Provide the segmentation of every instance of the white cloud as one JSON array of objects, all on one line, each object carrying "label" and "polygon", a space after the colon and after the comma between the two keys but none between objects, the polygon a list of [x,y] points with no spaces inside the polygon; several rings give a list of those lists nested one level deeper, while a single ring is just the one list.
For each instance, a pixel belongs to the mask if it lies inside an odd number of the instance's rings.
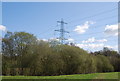
[{"label": "white cloud", "polygon": [[0,25],[0,30],[5,31],[6,31],[6,27],[2,25]]},{"label": "white cloud", "polygon": [[41,40],[47,42],[49,40],[45,39],[39,39],[39,38],[36,40],[41,41]]},{"label": "white cloud", "polygon": [[113,46],[107,45],[104,47],[111,48],[109,49],[115,48]]},{"label": "white cloud", "polygon": [[77,44],[75,45],[81,48],[91,48],[92,49],[104,47],[104,44],[100,43],[102,44]]},{"label": "white cloud", "polygon": [[101,50],[104,48],[102,47],[107,47],[116,51],[118,51],[118,46],[116,44],[115,46],[105,45],[102,43],[98,44],[77,44],[75,45],[86,50],[87,49],[88,50],[89,48],[90,51],[94,51]]},{"label": "white cloud", "polygon": [[96,23],[92,21],[87,21],[82,25],[75,26],[77,27],[73,30],[76,32],[80,34],[82,34],[86,32],[86,30],[91,26],[89,25]]},{"label": "white cloud", "polygon": [[94,38],[96,37],[92,37],[92,38],[87,39],[89,40],[83,41],[81,42],[83,43],[87,43],[100,42],[107,42],[107,39],[102,39],[98,40]]},{"label": "white cloud", "polygon": [[45,38],[41,39],[38,38],[37,40],[40,41],[41,41],[41,40],[46,42],[55,41],[59,41],[59,39],[55,38],[43,39]]},{"label": "white cloud", "polygon": [[69,42],[74,42],[74,39],[70,38],[67,40],[65,41]]},{"label": "white cloud", "polygon": [[44,41],[49,41],[46,39],[41,39]]},{"label": "white cloud", "polygon": [[118,45],[112,46],[108,45],[106,45],[104,46],[112,49],[118,49]]},{"label": "white cloud", "polygon": [[48,39],[48,41],[59,41],[59,39],[55,38],[52,38]]},{"label": "white cloud", "polygon": [[95,38],[93,37],[91,38],[89,38],[89,39],[85,41],[83,39],[82,43],[90,43],[95,42]]},{"label": "white cloud", "polygon": [[107,42],[107,39],[102,39],[100,40],[95,40],[98,42]]},{"label": "white cloud", "polygon": [[118,24],[113,24],[115,25],[107,25],[106,24],[104,33],[108,36],[117,36],[118,34]]}]

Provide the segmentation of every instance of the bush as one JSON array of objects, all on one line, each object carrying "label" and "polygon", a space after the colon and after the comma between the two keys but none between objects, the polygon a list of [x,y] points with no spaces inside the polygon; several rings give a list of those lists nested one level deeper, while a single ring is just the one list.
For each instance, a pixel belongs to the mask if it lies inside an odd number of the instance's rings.
[{"label": "bush", "polygon": [[100,72],[109,72],[114,71],[114,69],[110,62],[108,58],[102,55],[98,55],[97,58],[97,71]]}]

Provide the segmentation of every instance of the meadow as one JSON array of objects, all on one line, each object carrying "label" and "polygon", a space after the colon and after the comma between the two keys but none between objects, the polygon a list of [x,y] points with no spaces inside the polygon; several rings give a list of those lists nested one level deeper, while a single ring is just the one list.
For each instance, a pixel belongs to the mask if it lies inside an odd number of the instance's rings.
[{"label": "meadow", "polygon": [[4,76],[1,78],[6,79],[116,79],[120,78],[118,77],[120,73],[120,72],[110,72],[106,73],[98,73],[84,74],[80,74],[66,75],[52,76]]}]

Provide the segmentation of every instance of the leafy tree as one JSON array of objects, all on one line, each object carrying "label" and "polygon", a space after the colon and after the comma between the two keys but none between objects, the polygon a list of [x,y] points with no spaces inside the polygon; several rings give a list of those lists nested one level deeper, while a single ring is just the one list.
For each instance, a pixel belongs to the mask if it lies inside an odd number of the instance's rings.
[{"label": "leafy tree", "polygon": [[114,71],[114,69],[110,62],[108,58],[102,55],[98,55],[97,58],[97,68],[98,72],[109,72]]},{"label": "leafy tree", "polygon": [[28,49],[30,45],[34,44],[36,41],[36,37],[31,34],[24,32],[17,32],[13,33],[11,32],[7,32],[7,33],[3,39],[2,44],[2,49],[3,51],[2,52],[4,56],[6,56],[11,59],[10,61],[11,67],[8,68],[12,68],[11,69],[16,67],[16,65],[20,67],[18,68],[23,68],[22,63],[22,58],[25,57],[23,56],[27,54],[27,49]]},{"label": "leafy tree", "polygon": [[47,41],[37,40],[37,38],[32,34],[31,34],[24,32],[17,32],[11,33],[13,32],[7,32],[7,33],[3,39],[2,42],[2,60],[3,65],[2,67],[3,75],[37,75],[35,76],[42,75],[60,75],[65,74],[88,73],[101,72],[120,71],[120,56],[117,52],[107,48],[105,48],[102,50],[90,53],[78,47],[70,45],[59,45],[58,41],[51,41],[45,42]]}]

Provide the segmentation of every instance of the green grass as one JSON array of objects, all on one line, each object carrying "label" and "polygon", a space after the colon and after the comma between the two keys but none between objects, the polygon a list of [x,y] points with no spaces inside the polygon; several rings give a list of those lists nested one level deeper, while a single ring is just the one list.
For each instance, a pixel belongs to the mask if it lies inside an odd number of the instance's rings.
[{"label": "green grass", "polygon": [[67,75],[53,76],[4,76],[1,78],[6,79],[118,79],[118,73],[120,73],[120,72],[110,72],[108,73],[99,73],[85,74],[81,74]]}]

